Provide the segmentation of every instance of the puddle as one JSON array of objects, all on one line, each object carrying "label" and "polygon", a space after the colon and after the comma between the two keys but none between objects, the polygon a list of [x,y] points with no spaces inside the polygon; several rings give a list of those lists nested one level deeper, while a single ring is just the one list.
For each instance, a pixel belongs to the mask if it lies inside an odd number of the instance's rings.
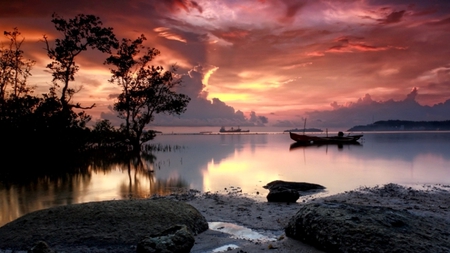
[{"label": "puddle", "polygon": [[251,241],[267,242],[268,241],[276,241],[276,238],[263,235],[248,228],[231,223],[221,222],[208,222],[209,228],[210,229],[216,231],[222,232],[223,233],[230,234],[233,238],[246,240]]},{"label": "puddle", "polygon": [[230,250],[239,248],[240,247],[234,244],[227,244],[229,245],[225,245],[217,248],[212,251],[212,252],[216,253],[221,252],[225,252]]}]

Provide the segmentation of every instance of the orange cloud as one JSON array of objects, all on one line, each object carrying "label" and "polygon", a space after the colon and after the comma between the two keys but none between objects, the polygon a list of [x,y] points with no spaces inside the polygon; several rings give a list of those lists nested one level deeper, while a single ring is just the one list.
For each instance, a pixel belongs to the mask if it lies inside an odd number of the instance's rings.
[{"label": "orange cloud", "polygon": [[171,30],[170,28],[162,27],[158,27],[153,29],[157,34],[158,32],[158,36],[166,38],[166,39],[178,41],[185,43],[187,42],[186,39],[185,39],[178,35],[171,32],[169,31]]},{"label": "orange cloud", "polygon": [[227,38],[229,39],[242,38],[246,38],[244,37],[248,36],[249,32],[244,30],[237,30],[233,31],[221,33],[221,37]]}]

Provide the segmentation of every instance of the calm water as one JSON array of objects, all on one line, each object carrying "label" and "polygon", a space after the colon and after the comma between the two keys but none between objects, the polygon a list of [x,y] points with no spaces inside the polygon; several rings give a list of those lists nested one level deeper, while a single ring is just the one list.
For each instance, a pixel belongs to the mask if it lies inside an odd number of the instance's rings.
[{"label": "calm water", "polygon": [[291,147],[292,142],[288,134],[276,133],[255,134],[207,135],[194,135],[182,134],[157,136],[153,143],[160,143],[163,147],[167,145],[172,147],[171,151],[164,150],[154,153],[156,159],[152,162],[143,160],[142,166],[115,164],[92,166],[88,173],[62,178],[42,178],[26,185],[10,184],[6,186],[0,184],[0,226],[29,212],[36,210],[58,205],[104,200],[147,197],[156,194],[167,194],[181,188],[215,192],[228,190],[239,187],[252,198],[265,197],[268,191],[262,188],[268,182],[279,179],[284,180],[317,183],[327,187],[325,194],[332,194],[355,189],[361,186],[374,186],[388,183],[413,184],[450,184],[450,132],[418,132],[416,133],[366,133],[360,145]]}]

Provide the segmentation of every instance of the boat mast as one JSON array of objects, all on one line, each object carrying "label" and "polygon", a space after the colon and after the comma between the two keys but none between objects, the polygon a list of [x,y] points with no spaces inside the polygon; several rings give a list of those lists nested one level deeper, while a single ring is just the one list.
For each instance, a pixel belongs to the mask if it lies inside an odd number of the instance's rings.
[{"label": "boat mast", "polygon": [[306,125],[306,119],[307,119],[305,116],[304,123],[303,135],[305,135]]}]

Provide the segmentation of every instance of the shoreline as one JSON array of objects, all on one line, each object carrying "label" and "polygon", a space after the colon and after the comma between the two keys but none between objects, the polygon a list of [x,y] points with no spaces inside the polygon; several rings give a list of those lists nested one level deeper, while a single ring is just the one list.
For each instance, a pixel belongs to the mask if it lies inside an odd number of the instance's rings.
[{"label": "shoreline", "polygon": [[[285,236],[284,228],[292,217],[296,214],[301,207],[309,203],[336,202],[366,206],[387,207],[396,210],[406,210],[415,215],[435,218],[450,225],[450,185],[434,184],[400,185],[396,183],[372,187],[360,187],[356,189],[332,195],[322,191],[315,194],[302,195],[296,203],[272,203],[263,200],[264,196],[258,195],[257,197],[241,192],[239,187],[215,193],[201,193],[197,191],[186,194],[177,194],[161,197],[157,196],[153,198],[167,198],[186,202],[194,207],[204,215],[208,222],[222,222],[235,225],[249,229],[274,240],[256,240],[237,238],[237,236],[224,231],[210,229],[196,237],[196,242],[191,252],[195,253],[216,252],[259,252],[265,250],[272,250],[289,253],[300,252],[320,253],[325,252],[312,246]],[[230,249],[221,251],[212,251],[226,245],[238,246]]]},{"label": "shoreline", "polygon": [[[304,252],[317,253],[324,252],[309,245],[285,236],[284,228],[292,217],[297,213],[299,209],[307,204],[313,203],[336,202],[368,206],[381,206],[398,210],[402,210],[421,217],[430,217],[430,220],[437,221],[442,224],[431,224],[435,227],[444,226],[444,231],[450,230],[446,226],[450,225],[450,185],[440,185],[436,184],[426,185],[421,184],[416,187],[402,186],[394,184],[372,187],[364,187],[334,195],[319,197],[312,195],[303,196],[295,203],[273,203],[261,200],[265,197],[259,195],[257,200],[242,192],[238,187],[223,193],[203,193],[194,190],[165,196],[154,196],[148,200],[161,198],[188,203],[197,209],[206,219],[209,224],[210,229],[195,236],[195,243],[191,251],[193,253],[220,252],[259,252],[265,250],[276,252]],[[89,248],[88,252],[105,252],[99,245],[98,249]],[[12,252],[5,249],[0,249],[0,253]],[[60,249],[58,244],[58,252],[69,252]],[[133,213],[126,213],[124,219]],[[53,219],[50,217],[39,217],[46,219]],[[27,251],[16,251],[16,253],[23,253]],[[243,232],[243,236],[239,236],[239,232]],[[57,245],[48,245],[52,248]],[[130,249],[130,253],[136,251]]]}]

